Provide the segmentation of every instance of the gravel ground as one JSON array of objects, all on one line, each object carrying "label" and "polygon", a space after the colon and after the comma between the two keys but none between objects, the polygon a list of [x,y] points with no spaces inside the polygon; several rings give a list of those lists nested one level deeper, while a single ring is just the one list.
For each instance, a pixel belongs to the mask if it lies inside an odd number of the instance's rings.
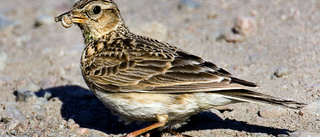
[{"label": "gravel ground", "polygon": [[[294,100],[310,104],[300,110],[294,110],[271,105],[242,103],[219,107],[191,117],[190,123],[177,130],[190,136],[252,136],[256,137],[275,136],[290,136],[294,137],[315,136],[320,136],[320,4],[320,0],[292,0],[288,1],[272,0],[242,0],[173,0],[169,1],[159,0],[115,0],[118,5],[127,24],[134,32],[164,40],[170,43],[215,63],[240,78],[259,83],[262,87],[255,89],[259,92],[282,98]],[[79,62],[83,44],[82,36],[78,27],[64,28],[59,23],[55,23],[53,18],[70,9],[76,0],[57,0],[53,1],[33,0],[2,0],[0,6],[0,136],[118,136],[143,127],[149,123],[125,125],[117,120],[87,88],[80,73]],[[161,136],[171,136],[167,132]],[[160,132],[153,135],[160,136]]]}]

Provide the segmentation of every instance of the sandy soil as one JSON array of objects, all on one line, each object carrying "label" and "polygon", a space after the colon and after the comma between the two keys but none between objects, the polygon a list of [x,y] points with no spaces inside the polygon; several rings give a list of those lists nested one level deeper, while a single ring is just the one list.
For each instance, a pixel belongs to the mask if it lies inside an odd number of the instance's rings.
[{"label": "sandy soil", "polygon": [[[186,135],[199,136],[304,136],[320,136],[320,22],[320,0],[261,1],[249,0],[240,1],[236,0],[225,1],[221,0],[195,0],[197,4],[184,4],[179,7],[180,0],[165,1],[161,0],[116,0],[124,18],[130,28],[143,34],[160,38],[170,43],[213,62],[240,78],[259,83],[262,87],[255,89],[260,92],[282,98],[294,100],[310,104],[302,110],[295,110],[262,104],[251,104],[245,103],[229,105],[191,117],[190,123],[178,130]],[[23,0],[1,1],[0,9],[0,136],[116,136],[124,134],[149,124],[147,123],[140,125],[132,124],[127,126],[117,120],[87,88],[80,73],[79,64],[80,57],[83,47],[83,40],[79,28],[74,26],[68,29],[63,28],[60,23],[55,23],[53,18],[71,8],[75,0]],[[256,23],[255,32],[251,32],[240,41],[228,43],[224,39],[220,39],[222,34],[234,27],[234,19],[238,16],[248,17]],[[145,28],[154,28],[154,31],[146,32]],[[161,136],[171,136],[165,133]],[[162,134],[158,133],[153,136],[159,136]]]}]

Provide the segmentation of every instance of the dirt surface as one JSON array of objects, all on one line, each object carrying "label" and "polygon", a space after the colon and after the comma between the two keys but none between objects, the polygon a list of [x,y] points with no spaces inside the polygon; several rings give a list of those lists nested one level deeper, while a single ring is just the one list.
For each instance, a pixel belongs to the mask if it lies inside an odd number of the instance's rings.
[{"label": "dirt surface", "polygon": [[[320,11],[320,0],[293,0],[287,1],[271,0],[246,0],[242,1],[234,0],[227,1],[221,0],[168,1],[160,0],[115,0],[118,5],[129,28],[145,35],[156,37],[202,57],[224,68],[237,77],[261,84],[255,91],[283,98],[311,104],[301,110],[295,110],[263,104],[255,104],[243,103],[230,105],[193,116],[188,124],[182,127],[178,131],[190,136],[255,136],[259,137],[270,136],[320,136]],[[76,0],[2,0],[0,6],[0,136],[118,136],[143,127],[149,123],[125,125],[117,120],[87,88],[80,73],[79,64],[80,57],[83,47],[83,39],[79,28],[74,26],[68,29],[63,28],[60,23],[55,23],[53,17],[69,10]],[[223,34],[234,33],[231,29],[235,26],[235,18],[241,16],[245,21],[250,20],[253,24],[246,26],[250,30],[255,30],[241,35],[237,34],[235,40],[226,41]],[[171,136],[168,132],[161,136]],[[160,136],[160,132],[153,135]]]}]

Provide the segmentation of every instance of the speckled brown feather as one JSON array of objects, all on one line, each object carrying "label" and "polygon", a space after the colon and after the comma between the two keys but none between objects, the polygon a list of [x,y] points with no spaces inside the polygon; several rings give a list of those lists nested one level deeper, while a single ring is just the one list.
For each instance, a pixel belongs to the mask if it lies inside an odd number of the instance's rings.
[{"label": "speckled brown feather", "polygon": [[[139,36],[132,34],[128,34],[128,36],[121,36],[118,33],[117,38],[110,38],[110,40],[101,40],[90,43],[87,45],[83,55],[82,68],[84,71],[85,76],[97,86],[111,92],[138,92],[161,93],[182,93],[208,91],[243,88],[246,86],[256,86],[255,84],[244,81],[238,81],[234,82],[231,74],[221,68],[210,62],[206,61],[199,57],[192,55],[166,43],[163,43],[156,40]],[[111,90],[105,89],[107,85],[113,87],[119,87],[118,90],[113,89]],[[175,86],[180,87],[187,87],[185,88],[179,88],[172,90]]]}]

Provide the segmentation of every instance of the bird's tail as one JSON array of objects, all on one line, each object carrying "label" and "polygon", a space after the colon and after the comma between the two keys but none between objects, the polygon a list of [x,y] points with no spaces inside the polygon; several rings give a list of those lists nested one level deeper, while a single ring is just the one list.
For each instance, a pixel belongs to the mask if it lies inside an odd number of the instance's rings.
[{"label": "bird's tail", "polygon": [[223,95],[225,95],[225,99],[226,98],[241,102],[251,102],[264,103],[283,106],[290,108],[297,109],[304,107],[306,104],[293,101],[289,100],[286,100],[282,99],[256,92],[244,89],[240,89],[238,90],[229,90],[219,91],[215,91],[215,93]]}]

